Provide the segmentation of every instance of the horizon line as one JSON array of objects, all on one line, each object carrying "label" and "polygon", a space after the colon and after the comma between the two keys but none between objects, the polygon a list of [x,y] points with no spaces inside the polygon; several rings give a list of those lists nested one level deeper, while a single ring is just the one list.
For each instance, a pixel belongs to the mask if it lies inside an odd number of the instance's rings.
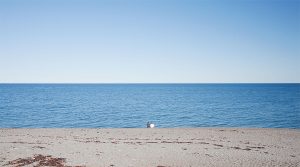
[{"label": "horizon line", "polygon": [[0,82],[0,84],[300,84],[300,82]]}]

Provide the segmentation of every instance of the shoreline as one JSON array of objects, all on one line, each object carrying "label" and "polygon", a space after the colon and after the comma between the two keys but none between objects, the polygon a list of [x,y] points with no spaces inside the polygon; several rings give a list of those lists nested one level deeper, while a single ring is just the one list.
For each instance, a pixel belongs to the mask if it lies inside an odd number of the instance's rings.
[{"label": "shoreline", "polygon": [[105,166],[163,166],[167,167],[182,166],[300,166],[300,129],[276,128],[249,128],[219,127],[200,127],[198,128],[155,128],[151,129],[143,128],[0,128],[0,166],[31,166],[35,165],[40,166]]},{"label": "shoreline", "polygon": [[269,130],[296,130],[300,131],[300,128],[295,128],[277,127],[272,128],[266,127],[220,127],[216,126],[208,127],[171,127],[173,128],[167,127],[161,127],[147,128],[146,126],[144,127],[123,127],[119,128],[109,127],[71,127],[33,127],[0,127],[0,130],[19,129],[29,129],[27,130],[34,129],[71,129],[69,130],[76,129],[89,129],[93,130],[94,129],[98,130],[115,129],[141,129],[139,130],[146,129],[188,129],[186,130],[193,129],[232,129],[236,129],[255,130],[264,130],[262,129]]}]

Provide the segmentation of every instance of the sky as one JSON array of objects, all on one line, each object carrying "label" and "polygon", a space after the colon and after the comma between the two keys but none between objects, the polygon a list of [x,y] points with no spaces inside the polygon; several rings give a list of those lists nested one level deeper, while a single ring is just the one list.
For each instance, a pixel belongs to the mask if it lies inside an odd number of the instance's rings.
[{"label": "sky", "polygon": [[273,83],[300,82],[300,0],[214,0],[208,1],[198,0],[64,0],[0,0],[0,83]]}]

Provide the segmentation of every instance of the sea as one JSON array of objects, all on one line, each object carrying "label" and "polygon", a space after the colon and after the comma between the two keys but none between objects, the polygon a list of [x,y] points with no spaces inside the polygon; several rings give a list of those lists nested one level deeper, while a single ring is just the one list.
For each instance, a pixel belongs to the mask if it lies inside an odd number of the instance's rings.
[{"label": "sea", "polygon": [[157,128],[190,127],[248,127],[271,128],[289,128],[300,129],[300,84],[0,84],[0,128],[142,128],[146,127],[147,122],[153,122]]}]

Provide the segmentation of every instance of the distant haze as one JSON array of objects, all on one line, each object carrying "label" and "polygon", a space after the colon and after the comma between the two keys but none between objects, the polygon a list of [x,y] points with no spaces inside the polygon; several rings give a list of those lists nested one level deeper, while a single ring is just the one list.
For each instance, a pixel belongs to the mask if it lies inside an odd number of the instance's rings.
[{"label": "distant haze", "polygon": [[300,1],[281,0],[243,1],[228,0],[230,1],[173,0],[83,0],[0,0],[0,83],[128,83],[176,83],[255,82],[300,82]]}]

